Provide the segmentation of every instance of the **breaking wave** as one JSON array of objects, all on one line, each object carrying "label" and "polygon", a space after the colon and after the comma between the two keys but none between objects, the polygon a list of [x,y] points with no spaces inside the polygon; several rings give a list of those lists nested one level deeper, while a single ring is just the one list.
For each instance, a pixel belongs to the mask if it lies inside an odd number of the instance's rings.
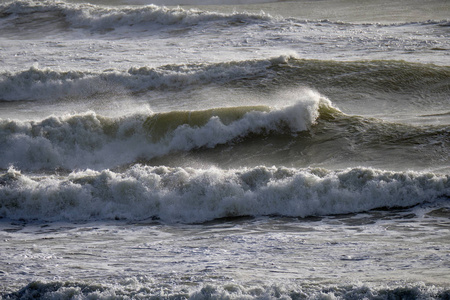
[{"label": "breaking wave", "polygon": [[228,217],[277,215],[296,217],[301,217],[363,212],[377,208],[407,207],[435,201],[443,197],[450,197],[450,179],[448,175],[438,175],[430,173],[404,172],[390,172],[367,168],[356,168],[339,171],[330,171],[323,169],[297,169],[277,167],[261,167],[225,170],[213,168],[204,169],[157,167],[135,165],[120,174],[109,170],[97,171],[90,170],[74,172],[66,176],[37,176],[23,175],[12,167],[0,177],[0,217],[12,219],[51,221],[74,221],[123,219],[132,221],[154,219],[170,223],[182,222],[193,223]]},{"label": "breaking wave", "polygon": [[132,163],[140,159],[149,159],[177,151],[189,151],[200,147],[212,148],[252,134],[261,134],[273,132],[295,133],[308,130],[320,116],[320,107],[332,107],[331,102],[314,91],[306,91],[295,96],[295,103],[282,108],[274,108],[263,106],[220,108],[203,111],[178,111],[146,115],[140,114],[117,118],[108,118],[92,113],[59,117],[51,117],[41,121],[0,120],[0,168],[7,168],[10,164],[20,168],[33,170],[40,169],[109,168],[124,164]]},{"label": "breaking wave", "polygon": [[183,65],[169,65],[156,68],[142,67],[133,67],[126,71],[110,70],[99,73],[84,71],[74,71],[62,72],[32,67],[29,70],[15,73],[7,72],[0,74],[0,100],[7,101],[30,100],[48,100],[66,98],[86,98],[103,94],[112,95],[134,93],[141,93],[149,90],[160,89],[181,89],[191,86],[199,86],[212,83],[217,84],[225,84],[236,80],[249,79],[266,75],[268,67],[274,64],[281,63],[286,59],[283,57],[267,60],[235,62],[215,64]]},{"label": "breaking wave", "polygon": [[214,64],[168,65],[154,68],[146,67],[134,67],[125,71],[117,70],[107,70],[103,72],[96,72],[75,70],[63,72],[33,67],[28,70],[14,73],[6,72],[0,74],[0,100],[7,101],[34,100],[47,100],[87,98],[102,95],[116,95],[139,94],[154,90],[180,90],[209,85],[263,87],[274,82],[287,86],[307,86],[318,90],[327,95],[344,92],[348,97],[355,97],[360,94],[375,95],[385,95],[391,93],[425,101],[430,101],[429,98],[445,99],[450,92],[450,67],[395,61],[364,61],[346,62],[306,60],[288,56],[281,56],[269,59],[238,61]]},{"label": "breaking wave", "polygon": [[[410,168],[435,169],[447,160],[450,136],[449,125],[421,126],[399,124],[344,114],[327,99],[315,91],[304,89],[278,96],[279,103],[288,103],[278,108],[264,105],[225,107],[194,111],[175,111],[126,115],[121,117],[106,117],[92,112],[79,114],[49,117],[40,121],[0,120],[0,168],[6,170],[12,165],[23,170],[39,171],[68,170],[89,168],[99,170],[106,168],[115,168],[135,163],[172,165],[176,162],[186,166],[181,158],[208,161],[208,157],[215,157],[213,165],[224,167],[267,165],[284,165],[296,167],[328,163],[339,166],[339,160],[356,165],[364,165],[368,161],[375,163],[390,157],[398,157],[395,161],[406,163]],[[382,164],[376,166],[383,168],[388,167]]]}]

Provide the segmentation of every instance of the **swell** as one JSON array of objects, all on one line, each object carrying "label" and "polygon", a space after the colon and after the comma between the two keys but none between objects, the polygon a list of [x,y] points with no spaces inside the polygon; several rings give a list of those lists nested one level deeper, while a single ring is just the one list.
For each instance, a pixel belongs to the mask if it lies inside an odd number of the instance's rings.
[{"label": "swell", "polygon": [[302,169],[275,167],[261,167],[224,170],[215,168],[203,169],[156,167],[136,165],[120,173],[108,170],[98,171],[89,170],[73,172],[68,175],[39,176],[23,175],[12,167],[0,177],[0,217],[12,220],[68,221],[109,220],[122,219],[132,221],[154,219],[169,223],[196,223],[221,218],[245,216],[263,216],[272,215],[296,217],[318,216],[362,212],[377,208],[409,207],[420,204],[430,203],[450,197],[450,176],[423,172],[390,172],[367,168],[356,168],[339,171],[330,171],[323,169]]},{"label": "swell", "polygon": [[240,61],[212,64],[168,65],[154,68],[144,67],[136,67],[125,70],[110,70],[98,72],[75,70],[64,72],[32,67],[28,70],[14,73],[6,72],[0,74],[0,100],[7,101],[34,100],[53,100],[69,98],[87,98],[102,95],[136,95],[155,90],[180,90],[208,85],[219,85],[231,88],[251,88],[268,89],[286,86],[305,86],[316,89],[327,96],[339,99],[355,99],[368,96],[383,99],[389,94],[394,101],[398,98],[424,106],[436,102],[448,101],[450,90],[450,67],[397,61],[353,61],[347,62],[312,60],[305,60],[287,56],[282,56],[269,59]]},{"label": "swell", "polygon": [[289,59],[286,65],[280,64],[274,66],[275,69],[284,71],[283,74],[286,78],[294,78],[294,80],[302,80],[313,85],[324,89],[329,88],[354,89],[368,90],[369,92],[406,93],[446,93],[450,92],[450,67],[390,60],[380,60],[345,62],[311,60]]}]

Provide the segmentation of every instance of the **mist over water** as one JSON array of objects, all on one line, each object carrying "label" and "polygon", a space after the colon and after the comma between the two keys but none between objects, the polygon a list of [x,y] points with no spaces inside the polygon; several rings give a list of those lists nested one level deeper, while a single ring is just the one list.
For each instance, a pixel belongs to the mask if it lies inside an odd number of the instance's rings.
[{"label": "mist over water", "polygon": [[447,1],[305,1],[151,1],[140,0],[42,1],[0,1],[0,254],[0,299],[168,299],[447,299],[449,295],[450,219],[450,78],[449,9]]}]

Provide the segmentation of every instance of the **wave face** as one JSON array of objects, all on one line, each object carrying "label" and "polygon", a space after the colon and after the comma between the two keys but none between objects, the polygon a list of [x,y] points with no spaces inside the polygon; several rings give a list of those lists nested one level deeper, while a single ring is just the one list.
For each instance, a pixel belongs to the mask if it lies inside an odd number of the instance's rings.
[{"label": "wave face", "polygon": [[410,168],[417,166],[439,167],[446,158],[450,139],[449,126],[415,126],[384,122],[380,120],[347,115],[335,108],[330,101],[316,92],[302,89],[288,95],[284,99],[294,103],[279,107],[263,106],[241,106],[192,111],[173,111],[162,113],[136,114],[122,117],[106,117],[93,113],[77,114],[58,117],[54,116],[38,121],[0,120],[0,168],[6,169],[13,165],[22,170],[61,170],[114,168],[135,163],[182,165],[199,159],[205,163],[211,158],[211,163],[225,168],[241,166],[270,165],[289,165],[297,167],[319,164],[330,167],[341,162],[359,165],[369,162],[375,167],[379,163],[386,163],[392,168],[392,163],[409,164]]},{"label": "wave face", "polygon": [[23,175],[11,167],[0,179],[0,216],[9,219],[56,221],[74,221],[124,219],[133,221],[155,219],[170,223],[182,222],[193,223],[228,217],[277,215],[296,217],[301,217],[362,212],[377,208],[408,207],[450,197],[450,178],[446,175],[436,175],[431,173],[389,172],[365,168],[358,168],[332,172],[324,169],[298,169],[274,167],[260,167],[231,170],[155,167],[135,165],[121,173],[110,171],[78,171],[65,176],[48,176],[44,177]]}]

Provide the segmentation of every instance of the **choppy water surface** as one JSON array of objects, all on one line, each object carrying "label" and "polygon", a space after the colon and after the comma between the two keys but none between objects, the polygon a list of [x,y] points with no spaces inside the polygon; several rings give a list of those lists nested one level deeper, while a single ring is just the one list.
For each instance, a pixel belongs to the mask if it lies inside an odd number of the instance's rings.
[{"label": "choppy water surface", "polygon": [[334,1],[233,2],[226,5],[217,2],[73,1],[0,1],[0,297],[7,299],[137,299],[160,298],[225,299],[447,299],[450,295],[450,205],[449,153],[450,143],[450,82],[449,7],[445,0],[400,2]]}]

